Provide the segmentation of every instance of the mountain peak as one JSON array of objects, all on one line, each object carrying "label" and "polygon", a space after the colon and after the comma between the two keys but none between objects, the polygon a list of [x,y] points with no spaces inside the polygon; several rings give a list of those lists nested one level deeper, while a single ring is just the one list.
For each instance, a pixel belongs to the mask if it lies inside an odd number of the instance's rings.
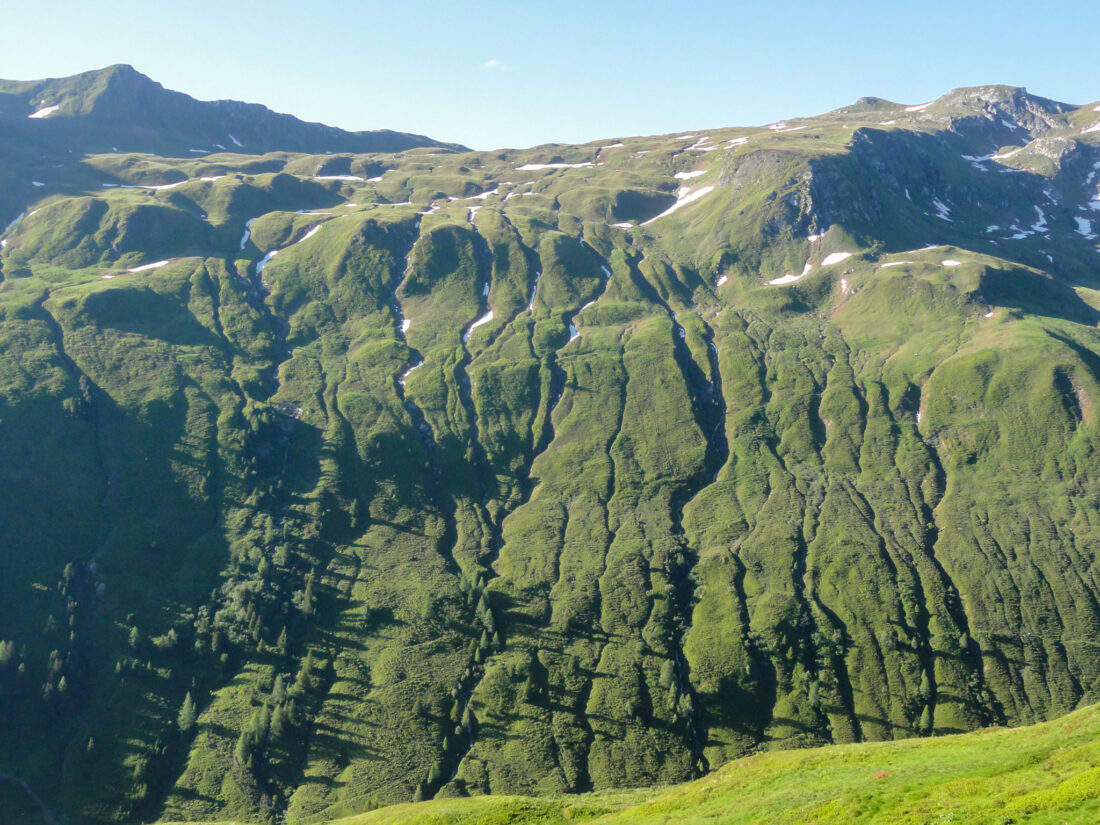
[{"label": "mountain peak", "polygon": [[11,128],[17,131],[31,130],[27,137],[51,142],[58,148],[88,153],[131,151],[178,156],[246,148],[251,154],[278,151],[315,153],[338,152],[393,152],[427,146],[449,149],[465,147],[437,142],[425,136],[390,131],[352,132],[316,123],[308,123],[290,115],[277,113],[263,106],[232,100],[201,101],[183,93],[168,89],[128,64],[116,64],[66,77],[31,81],[0,81],[0,114],[12,116]]},{"label": "mountain peak", "polygon": [[1063,113],[1074,108],[1068,104],[1029,93],[1026,88],[1003,85],[983,85],[979,86],[956,88],[936,100],[937,104],[946,107],[987,111],[994,110],[1006,114],[1022,116],[1027,115],[1051,115]]}]

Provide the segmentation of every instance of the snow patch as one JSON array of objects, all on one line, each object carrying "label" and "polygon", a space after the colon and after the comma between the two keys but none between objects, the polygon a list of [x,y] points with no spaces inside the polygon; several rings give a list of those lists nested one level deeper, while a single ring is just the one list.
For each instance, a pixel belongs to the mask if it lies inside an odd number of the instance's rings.
[{"label": "snow patch", "polygon": [[237,146],[243,148],[244,144],[231,134],[228,135],[231,142]]},{"label": "snow patch", "polygon": [[311,229],[298,241],[295,243],[302,243],[312,237],[319,232],[322,226],[320,223]]},{"label": "snow patch", "polygon": [[4,228],[4,234],[11,230],[23,220],[26,216],[26,211],[22,212]]},{"label": "snow patch", "polygon": [[820,240],[824,237],[824,232],[819,234],[811,234],[807,236],[807,240],[812,243],[816,242]]},{"label": "snow patch", "polygon": [[325,176],[314,176],[314,180],[329,180],[352,181],[366,181],[366,179],[360,176],[350,175],[327,175]]},{"label": "snow patch", "polygon": [[569,324],[569,343],[577,338],[578,338],[580,334],[577,330],[574,324],[571,321]]},{"label": "snow patch", "polygon": [[1032,225],[1031,229],[1035,232],[1044,234],[1048,231],[1046,217],[1042,209],[1038,206],[1034,206],[1037,214],[1037,219],[1036,223]]},{"label": "snow patch", "polygon": [[1074,217],[1077,224],[1077,232],[1087,238],[1092,239],[1096,236],[1092,233],[1092,225],[1091,220],[1078,217]]},{"label": "snow patch", "polygon": [[406,384],[406,382],[411,373],[423,365],[424,361],[419,361],[404,372],[399,379],[399,383],[403,388]]},{"label": "snow patch", "polygon": [[784,285],[798,281],[802,276],[800,275],[788,274],[768,281],[768,285]]},{"label": "snow patch", "polygon": [[643,226],[654,222],[673,213],[682,207],[700,199],[715,189],[715,186],[706,186],[693,191],[685,187],[680,189],[677,194],[677,201],[662,213],[642,223]]},{"label": "snow patch", "polygon": [[472,323],[463,334],[462,338],[463,344],[467,343],[473,330],[478,327],[488,323],[492,321],[494,316],[493,311],[489,310],[486,314]]},{"label": "snow patch", "polygon": [[411,320],[407,319],[403,319],[401,323],[401,331],[404,335],[410,329],[411,325]]},{"label": "snow patch", "polygon": [[843,261],[852,256],[853,253],[847,252],[834,252],[836,253],[831,253],[825,257],[821,263],[821,266],[829,266]]},{"label": "snow patch", "polygon": [[245,227],[240,244],[240,249],[243,250],[249,241],[251,236],[251,226],[258,218],[247,219],[245,223]]},{"label": "snow patch", "polygon": [[880,268],[886,268],[904,265],[909,265],[915,263],[912,261],[896,261],[882,264]]},{"label": "snow patch", "polygon": [[903,111],[908,112],[919,112],[924,110],[931,106],[935,101],[931,101],[926,103],[907,107],[904,108]]},{"label": "snow patch", "polygon": [[1100,131],[1100,122],[1097,123],[1090,127],[1082,130],[1082,134],[1086,134]]},{"label": "snow patch", "polygon": [[600,147],[600,151],[608,149],[620,148],[625,145],[620,141],[615,143],[610,144]]},{"label": "snow patch", "polygon": [[582,168],[586,168],[595,166],[592,162],[585,162],[574,164],[559,163],[541,164],[526,164],[515,168],[520,171],[535,171],[549,169]]},{"label": "snow patch", "polygon": [[679,172],[674,175],[675,178],[682,180],[689,180],[704,175],[709,170],[695,170],[697,171],[685,172]]},{"label": "snow patch", "polygon": [[38,181],[34,181],[32,180],[31,182],[33,187],[43,187],[46,185],[42,182]]},{"label": "snow patch", "polygon": [[40,119],[48,117],[59,109],[61,105],[52,105],[40,109],[29,115],[28,118],[33,119]]},{"label": "snow patch", "polygon": [[611,225],[618,228],[627,229],[633,228],[634,224],[630,222],[623,222],[619,223],[615,223]]},{"label": "snow patch", "polygon": [[170,263],[169,259],[156,262],[129,269],[127,271],[131,273],[136,273],[160,268]]},{"label": "snow patch", "polygon": [[846,278],[842,278],[840,282],[841,290],[842,294],[847,295],[849,291],[848,286],[848,282]]},{"label": "snow patch", "polygon": [[261,276],[262,272],[269,262],[278,254],[279,250],[271,250],[257,263],[256,270],[256,276]]},{"label": "snow patch", "polygon": [[989,170],[984,164],[994,159],[995,152],[984,156],[962,155],[961,157],[970,162],[972,166],[984,172],[988,172]]},{"label": "snow patch", "polygon": [[528,307],[527,308],[529,312],[533,311],[534,303],[537,293],[539,281],[541,277],[541,271],[536,272],[535,281],[530,295]]},{"label": "snow patch", "polygon": [[1005,119],[1001,119],[1001,123],[1006,127],[1014,131],[1020,128],[1017,124],[1011,122]]},{"label": "snow patch", "polygon": [[944,267],[956,267],[961,265],[961,262],[956,260],[950,259],[946,259],[941,262]]},{"label": "snow patch", "polygon": [[210,154],[209,150],[192,148],[188,150],[190,153],[203,154]]},{"label": "snow patch", "polygon": [[746,136],[732,139],[727,142],[727,147],[732,148],[738,146],[744,145],[748,142],[749,138]]},{"label": "snow patch", "polygon": [[685,151],[698,151],[707,152],[716,150],[718,146],[704,146],[705,143],[712,142],[712,139],[708,136],[703,136],[695,144],[687,148]]},{"label": "snow patch", "polygon": [[722,275],[718,280],[716,286],[720,287],[725,284],[728,280],[728,276]]},{"label": "snow patch", "polygon": [[892,125],[896,124],[897,120],[889,120],[881,123],[880,125]]},{"label": "snow patch", "polygon": [[788,274],[768,281],[768,285],[784,285],[798,281],[811,271],[812,267],[810,263],[807,262],[802,273],[798,275],[792,274]]},{"label": "snow patch", "polygon": [[949,207],[937,198],[934,198],[932,202],[937,211],[937,217],[948,222],[952,222],[950,215],[950,211]]},{"label": "snow patch", "polygon": [[982,316],[987,319],[993,317],[994,313],[993,309],[987,313]]},{"label": "snow patch", "polygon": [[483,192],[477,195],[464,199],[467,200],[474,199],[485,200],[490,196],[499,194],[499,184],[495,189]]}]

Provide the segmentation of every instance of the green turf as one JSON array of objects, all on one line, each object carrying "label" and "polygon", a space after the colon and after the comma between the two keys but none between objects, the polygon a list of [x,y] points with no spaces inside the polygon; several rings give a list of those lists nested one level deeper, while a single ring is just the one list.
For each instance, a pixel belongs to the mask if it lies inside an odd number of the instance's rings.
[{"label": "green turf", "polygon": [[733,761],[705,778],[672,788],[545,798],[492,796],[397,805],[362,815],[332,821],[332,825],[507,825],[581,822],[604,823],[712,823],[756,825],[811,822],[820,825],[959,823],[998,825],[1005,823],[1092,823],[1100,812],[1100,778],[1095,764],[1100,740],[1100,711],[1091,706],[1053,722],[1017,729],[998,729],[926,740],[850,745],[763,754]]}]

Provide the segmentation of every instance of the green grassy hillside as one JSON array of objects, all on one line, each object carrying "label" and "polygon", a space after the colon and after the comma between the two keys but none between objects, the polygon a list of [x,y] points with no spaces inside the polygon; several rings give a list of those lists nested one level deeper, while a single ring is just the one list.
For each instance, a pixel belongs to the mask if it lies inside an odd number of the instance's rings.
[{"label": "green grassy hillside", "polygon": [[405,804],[335,821],[331,825],[536,825],[583,822],[617,825],[721,823],[727,825],[782,825],[802,823],[821,825],[960,823],[973,825],[1093,823],[1100,815],[1100,711],[1092,706],[1052,722],[1018,729],[994,729],[927,740],[837,746],[763,754],[733,761],[702,779],[669,789],[610,792],[551,798],[495,796]]},{"label": "green grassy hillside", "polygon": [[919,111],[882,101],[771,126],[489,153],[212,154],[180,158],[114,153],[84,156],[54,177],[16,163],[12,221],[0,242],[0,765],[71,823],[197,820],[316,823],[414,799],[509,794],[544,797],[687,782],[744,755],[814,745],[900,740],[1052,719],[1100,698],[1100,329],[1100,260],[1094,235],[1100,155],[1092,114],[1002,86],[956,91]]}]

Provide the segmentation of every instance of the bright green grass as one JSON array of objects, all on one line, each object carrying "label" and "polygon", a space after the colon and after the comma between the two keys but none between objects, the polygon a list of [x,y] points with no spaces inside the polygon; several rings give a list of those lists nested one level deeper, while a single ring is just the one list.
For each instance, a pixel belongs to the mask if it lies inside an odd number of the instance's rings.
[{"label": "bright green grass", "polygon": [[725,825],[820,825],[965,823],[975,825],[1094,823],[1100,814],[1100,708],[1092,706],[1052,722],[1018,729],[988,729],[968,734],[902,742],[862,744],[762,754],[733,761],[705,778],[661,792],[655,790],[544,799],[508,796],[444,800],[394,806],[363,815],[332,821],[332,825],[505,825],[582,822],[634,825],[721,823]]}]

